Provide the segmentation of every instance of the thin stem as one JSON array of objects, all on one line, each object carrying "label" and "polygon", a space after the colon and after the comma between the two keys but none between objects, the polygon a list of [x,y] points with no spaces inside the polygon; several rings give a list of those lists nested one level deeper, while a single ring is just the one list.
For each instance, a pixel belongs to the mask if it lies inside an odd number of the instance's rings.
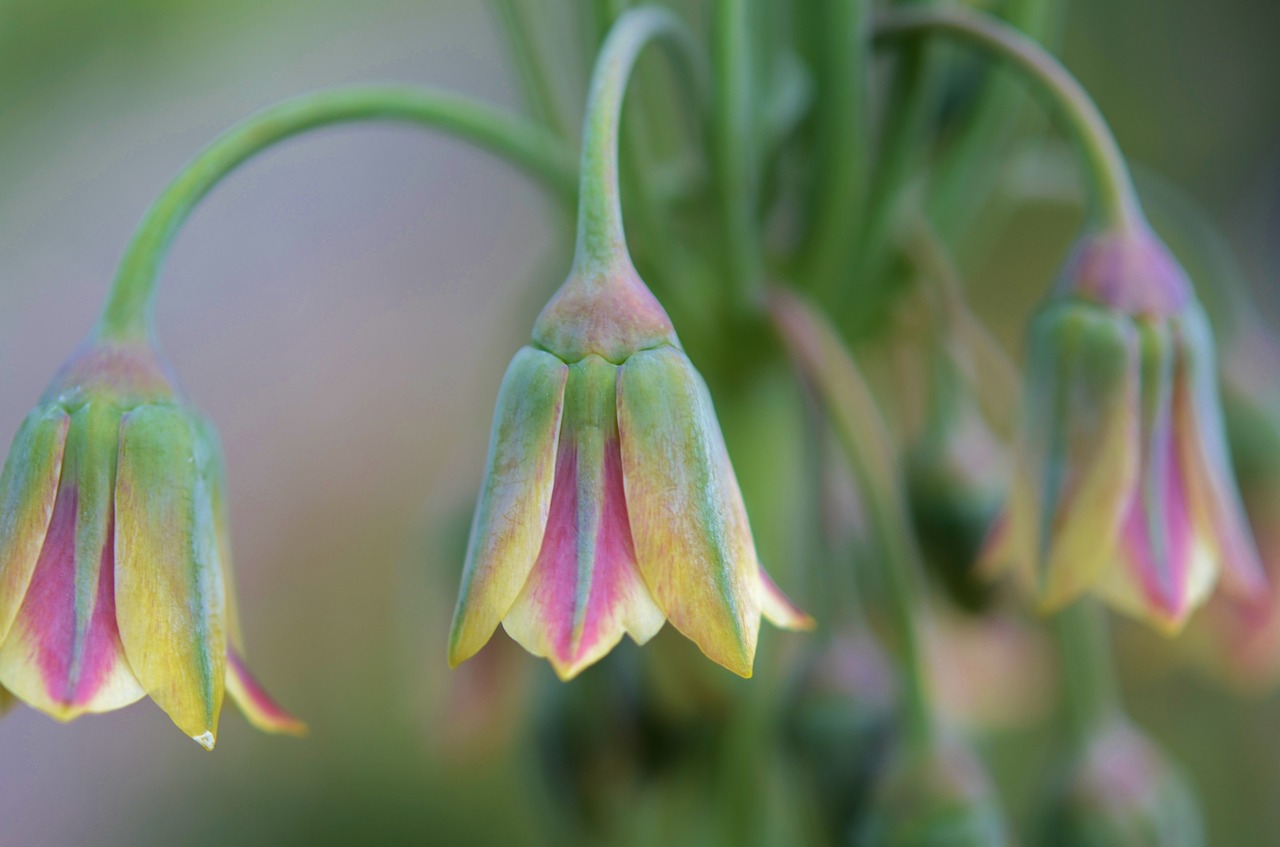
[{"label": "thin stem", "polygon": [[618,176],[619,130],[623,100],[634,65],[644,47],[652,41],[660,40],[670,47],[674,58],[682,63],[691,81],[701,92],[705,92],[706,72],[699,44],[685,24],[671,12],[657,7],[640,7],[623,13],[611,29],[602,47],[593,72],[584,122],[580,171],[579,210],[575,263],[580,271],[585,266],[608,268],[618,261],[627,261]]},{"label": "thin stem", "polygon": [[549,133],[494,109],[459,96],[409,87],[389,86],[319,91],[284,101],[247,118],[214,140],[176,176],[145,214],[125,252],[96,331],[100,337],[118,340],[145,338],[150,334],[153,318],[154,294],[160,269],[174,237],[201,199],[236,167],[264,149],[307,130],[338,123],[379,120],[413,123],[450,133],[485,148],[511,162],[548,185],[566,205],[573,205],[576,174],[570,152]]},{"label": "thin stem", "polygon": [[1123,714],[1116,683],[1106,618],[1101,608],[1093,601],[1086,599],[1077,602],[1055,615],[1053,628],[1059,650],[1065,717],[1074,742],[1082,747]]},{"label": "thin stem", "polygon": [[871,4],[865,0],[827,0],[820,6],[819,59],[822,69],[820,99],[815,110],[818,122],[813,209],[809,236],[802,259],[801,274],[820,295],[833,293],[854,249],[849,232],[857,230],[867,168],[869,44],[866,16]]},{"label": "thin stem", "polygon": [[879,17],[876,24],[876,37],[885,40],[919,36],[935,32],[948,34],[978,46],[994,57],[1006,60],[1037,83],[1049,97],[1075,136],[1084,154],[1090,185],[1101,224],[1108,227],[1128,228],[1141,223],[1142,216],[1127,166],[1113,134],[1088,94],[1060,62],[1036,42],[1014,28],[987,14],[950,8],[891,11]]},{"label": "thin stem", "polygon": [[[941,68],[941,57],[922,41],[905,45],[896,66],[887,105],[886,128],[875,162],[865,222],[858,239],[859,276],[862,288],[882,286],[884,266],[891,247],[894,225],[901,206],[902,195],[918,162],[927,125],[935,100]],[[845,286],[845,306],[856,291],[855,287]],[[917,6],[923,7],[937,0],[913,0]]]},{"label": "thin stem", "polygon": [[[956,239],[966,232],[978,207],[988,196],[998,168],[1003,163],[1002,150],[1018,117],[1025,94],[1021,86],[1000,69],[988,69],[983,76],[978,94],[962,119],[954,140],[941,152],[932,180],[928,211],[940,235],[949,240]],[[1057,28],[1057,5],[1047,0],[1012,0],[1006,7],[1005,18],[1010,24],[1040,42],[1045,42]]]},{"label": "thin stem", "polygon": [[564,120],[544,62],[540,56],[534,32],[518,0],[490,0],[490,4],[504,31],[511,56],[514,72],[523,90],[525,100],[536,122],[554,132],[558,137],[569,138],[571,130]]},{"label": "thin stem", "polygon": [[893,633],[902,680],[908,742],[918,750],[926,750],[936,741],[930,687],[924,657],[918,586],[920,559],[907,513],[905,490],[894,457],[896,452],[870,388],[833,327],[799,298],[780,289],[770,293],[769,312],[802,377],[812,386],[823,405],[838,442],[855,477],[878,548],[887,602],[886,616]]},{"label": "thin stem", "polygon": [[728,281],[744,302],[755,303],[760,296],[762,259],[752,222],[755,201],[754,130],[752,111],[752,48],[749,6],[741,0],[717,0],[713,32],[713,57],[716,92],[714,112],[715,163],[722,217]]}]

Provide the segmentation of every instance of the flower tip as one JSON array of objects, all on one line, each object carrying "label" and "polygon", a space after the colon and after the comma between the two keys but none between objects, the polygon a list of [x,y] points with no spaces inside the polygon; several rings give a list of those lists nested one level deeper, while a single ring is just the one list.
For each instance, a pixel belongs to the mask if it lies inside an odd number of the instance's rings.
[{"label": "flower tip", "polygon": [[764,617],[779,628],[795,631],[812,631],[816,626],[816,621],[786,596],[762,567],[760,571],[761,587],[761,610]]},{"label": "flower tip", "polygon": [[191,736],[193,740],[207,751],[213,751],[216,743],[215,735],[213,731],[207,731],[202,734]]}]

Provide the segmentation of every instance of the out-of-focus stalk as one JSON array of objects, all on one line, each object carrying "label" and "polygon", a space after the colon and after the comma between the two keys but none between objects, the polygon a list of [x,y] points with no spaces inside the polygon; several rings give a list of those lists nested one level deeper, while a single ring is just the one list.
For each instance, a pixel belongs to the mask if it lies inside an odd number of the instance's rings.
[{"label": "out-of-focus stalk", "polygon": [[1082,150],[1095,207],[1096,225],[1106,229],[1129,230],[1142,225],[1142,215],[1126,164],[1113,134],[1089,95],[1059,61],[1034,40],[990,15],[955,8],[889,11],[876,19],[875,36],[881,40],[893,40],[935,33],[945,34],[975,45],[994,57],[1009,63],[1031,80],[1047,95],[1055,110],[1063,119]]},{"label": "out-of-focus stalk", "polygon": [[377,120],[419,124],[458,136],[509,160],[549,186],[565,204],[571,206],[575,196],[576,170],[572,152],[546,131],[490,107],[456,95],[408,87],[393,86],[326,90],[287,100],[246,119],[213,141],[179,173],[144,215],[124,255],[97,330],[100,337],[118,340],[139,340],[149,337],[156,280],[171,242],[196,205],[213,187],[243,162],[276,143],[309,130],[333,124]]},{"label": "out-of-focus stalk", "polygon": [[[892,248],[895,218],[900,210],[901,196],[918,162],[927,123],[936,99],[942,63],[937,51],[921,40],[904,45],[900,53],[887,100],[886,127],[872,174],[866,216],[855,240],[858,245],[857,259],[859,272],[857,284],[844,286],[840,293],[843,307],[870,291],[879,291],[884,284],[883,274],[885,261]],[[927,7],[935,5],[939,0],[902,0],[901,7]]]},{"label": "out-of-focus stalk", "polygon": [[725,265],[729,291],[748,303],[757,300],[761,292],[761,254],[753,223],[756,198],[756,151],[753,147],[752,39],[750,10],[744,0],[717,0],[713,30],[713,68],[715,87],[713,124],[714,164],[718,187],[718,197],[724,230]]},{"label": "out-of-focus stalk", "polygon": [[923,658],[921,624],[917,614],[919,558],[909,520],[903,484],[893,457],[896,452],[869,387],[832,326],[799,298],[781,289],[774,289],[769,296],[770,314],[799,371],[821,400],[844,454],[856,479],[883,564],[882,575],[888,601],[887,615],[901,669],[908,745],[920,751],[930,749],[936,738],[929,684]]},{"label": "out-of-focus stalk", "polygon": [[813,196],[808,238],[802,249],[800,275],[823,300],[836,295],[853,255],[850,233],[857,230],[867,168],[869,44],[867,20],[871,3],[866,0],[820,0],[818,24],[818,60],[821,80],[814,112],[817,123],[817,144],[815,153]]},{"label": "out-of-focus stalk", "polygon": [[[1016,120],[1024,94],[1018,82],[995,69],[985,71],[981,88],[953,140],[939,155],[934,167],[927,206],[929,215],[938,231],[946,241],[952,242],[966,231],[976,207],[986,195],[1002,162],[1000,147]],[[1011,0],[1006,5],[1004,17],[1010,24],[1038,41],[1044,41],[1055,30],[1062,6],[1050,0]]]},{"label": "out-of-focus stalk", "polygon": [[490,4],[505,34],[515,75],[534,120],[563,139],[572,139],[573,132],[563,114],[547,70],[545,59],[540,53],[535,34],[536,30],[530,23],[521,0],[490,0]]},{"label": "out-of-focus stalk", "polygon": [[1106,618],[1102,609],[1092,600],[1084,599],[1061,611],[1053,620],[1053,628],[1059,650],[1065,719],[1074,744],[1083,749],[1112,723],[1123,717],[1117,691]]}]

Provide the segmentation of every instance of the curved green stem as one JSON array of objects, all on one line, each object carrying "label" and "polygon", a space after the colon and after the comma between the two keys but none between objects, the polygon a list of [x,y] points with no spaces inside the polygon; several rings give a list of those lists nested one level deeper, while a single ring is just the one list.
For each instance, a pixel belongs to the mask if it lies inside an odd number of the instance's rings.
[{"label": "curved green stem", "polygon": [[703,93],[706,89],[706,70],[700,45],[685,24],[673,13],[657,7],[642,7],[623,12],[612,27],[599,53],[593,72],[584,121],[580,172],[579,209],[575,264],[579,270],[588,265],[598,268],[608,267],[620,260],[627,261],[618,176],[619,131],[623,101],[632,70],[643,49],[652,41],[659,40],[670,47],[674,58],[683,64],[693,84]]},{"label": "curved green stem", "polygon": [[1059,650],[1065,718],[1074,742],[1082,747],[1123,714],[1115,677],[1107,624],[1104,612],[1093,600],[1084,599],[1059,612],[1054,618],[1053,628]]},{"label": "curved green stem", "polygon": [[1088,94],[1060,62],[1036,42],[1012,27],[989,15],[957,9],[935,10],[890,11],[877,19],[876,36],[880,39],[897,39],[935,33],[944,33],[974,44],[995,57],[1007,61],[1036,82],[1049,97],[1068,125],[1084,153],[1090,185],[1101,224],[1108,227],[1126,228],[1140,223],[1142,215],[1126,163],[1108,126]]},{"label": "curved green stem", "polygon": [[125,252],[96,331],[100,337],[118,340],[145,338],[151,332],[155,284],[170,244],[199,201],[236,167],[267,147],[308,130],[337,123],[379,120],[421,124],[466,139],[510,161],[546,184],[570,207],[574,201],[576,174],[571,153],[548,132],[487,106],[456,95],[404,86],[389,86],[326,90],[289,99],[249,117],[214,140],[176,176],[145,214]]},{"label": "curved green stem", "polygon": [[[979,91],[963,118],[952,142],[941,152],[931,182],[928,211],[939,233],[949,241],[956,240],[966,232],[979,206],[989,195],[998,168],[1002,163],[1005,144],[1020,112],[1025,92],[1016,80],[991,68],[983,76]],[[1005,5],[1004,18],[1013,26],[1039,42],[1054,41],[1062,6],[1046,0],[1011,0]]]},{"label": "curved green stem", "polygon": [[762,291],[761,278],[762,259],[752,221],[755,197],[752,101],[752,49],[749,5],[739,0],[717,0],[713,31],[713,56],[716,86],[714,121],[715,164],[724,230],[724,242],[729,283],[749,302],[757,301]]}]

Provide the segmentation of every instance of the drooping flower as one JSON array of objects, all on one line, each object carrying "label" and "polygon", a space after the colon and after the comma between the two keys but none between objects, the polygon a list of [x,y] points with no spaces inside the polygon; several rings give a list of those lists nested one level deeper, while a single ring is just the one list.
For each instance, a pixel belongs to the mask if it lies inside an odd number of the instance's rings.
[{"label": "drooping flower", "polygon": [[535,655],[547,657],[560,677],[568,679],[609,652],[626,633],[643,645],[668,621],[713,660],[744,677],[751,674],[761,614],[782,627],[809,626],[809,619],[782,595],[759,564],[741,496],[705,383],[681,348],[669,318],[626,259],[599,270],[580,265],[538,318],[531,345],[517,353],[505,375],[497,404],[486,473],[478,502],[448,649],[452,666],[479,651],[500,623],[515,640]]},{"label": "drooping flower", "polygon": [[274,703],[246,670],[234,604],[225,517],[223,460],[216,434],[204,418],[183,402],[171,372],[150,343],[89,339],[62,368],[15,436],[0,482],[0,683],[28,704],[60,720],[117,709],[149,695],[183,731],[208,749],[213,748],[225,689],[253,725],[268,731],[300,733],[304,726]]},{"label": "drooping flower", "polygon": [[1225,443],[1212,335],[1183,270],[1145,224],[1128,228],[1090,233],[1079,242],[1054,294],[1032,321],[1011,496],[986,556],[990,565],[1015,567],[1046,610],[1060,608],[1086,592],[1097,592],[1122,611],[1144,618],[1165,632],[1175,632],[1208,596],[1221,572],[1226,590],[1244,598],[1265,590],[1266,582],[1242,511]]}]

